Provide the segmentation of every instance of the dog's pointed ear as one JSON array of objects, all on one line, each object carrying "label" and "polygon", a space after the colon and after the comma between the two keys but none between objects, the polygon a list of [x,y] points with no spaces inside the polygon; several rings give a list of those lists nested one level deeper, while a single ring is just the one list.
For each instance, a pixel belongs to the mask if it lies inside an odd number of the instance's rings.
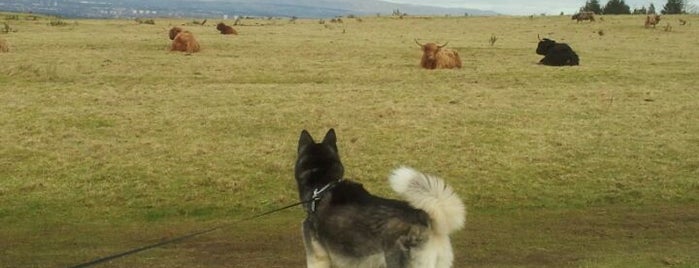
[{"label": "dog's pointed ear", "polygon": [[333,128],[331,128],[326,134],[322,142],[323,144],[330,145],[330,146],[337,151],[336,140],[336,136],[335,132]]},{"label": "dog's pointed ear", "polygon": [[298,152],[301,152],[302,149],[307,146],[311,144],[315,144],[315,142],[312,137],[307,130],[303,129],[301,133],[299,138],[298,147]]}]

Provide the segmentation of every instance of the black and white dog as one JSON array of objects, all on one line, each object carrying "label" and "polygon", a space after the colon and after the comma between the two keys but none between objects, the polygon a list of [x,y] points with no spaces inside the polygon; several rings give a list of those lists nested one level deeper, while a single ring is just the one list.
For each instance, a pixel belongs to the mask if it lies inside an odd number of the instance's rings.
[{"label": "black and white dog", "polygon": [[334,129],[329,129],[321,143],[317,143],[305,129],[301,133],[298,145],[298,156],[295,168],[295,174],[301,201],[313,200],[304,205],[307,216],[303,223],[303,235],[308,267],[367,267],[412,268],[452,267],[453,256],[449,234],[463,227],[465,219],[465,206],[450,186],[446,185],[442,179],[427,175],[406,167],[397,168],[389,178],[390,185],[405,201],[383,198],[371,194],[359,183],[344,179],[344,169],[339,157]]}]

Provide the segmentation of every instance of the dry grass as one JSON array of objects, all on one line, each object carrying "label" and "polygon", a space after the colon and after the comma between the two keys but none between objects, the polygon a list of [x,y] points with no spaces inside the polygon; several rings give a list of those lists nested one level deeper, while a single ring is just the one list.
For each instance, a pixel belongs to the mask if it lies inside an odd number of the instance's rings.
[{"label": "dry grass", "polygon": [[[458,260],[471,266],[658,266],[669,262],[688,266],[699,265],[696,242],[697,219],[681,211],[696,211],[699,198],[699,123],[699,101],[695,77],[699,70],[696,26],[677,27],[671,32],[644,29],[641,16],[605,16],[605,22],[577,24],[568,17],[388,18],[364,18],[326,27],[315,20],[259,20],[245,20],[237,37],[221,36],[213,26],[187,26],[197,37],[203,51],[189,56],[168,52],[168,29],[192,20],[157,19],[157,25],[139,24],[131,20],[66,20],[63,27],[49,27],[50,18],[13,21],[17,32],[4,36],[14,49],[2,55],[0,69],[0,242],[0,264],[12,267],[62,266],[294,202],[296,197],[292,171],[296,142],[301,128],[316,134],[335,127],[348,177],[361,181],[370,191],[391,196],[384,181],[390,170],[403,163],[446,178],[463,197],[469,208],[469,227],[455,239]],[[215,248],[236,250],[237,240],[250,242],[260,260],[249,263],[239,260],[236,265],[279,267],[304,263],[295,225],[304,216],[297,209],[213,238],[139,255],[114,266],[191,267],[210,256],[206,267],[231,266],[230,255]],[[418,67],[421,53],[413,40],[446,43],[460,53],[465,67],[459,70],[426,71]],[[541,57],[534,54],[537,34],[570,44],[581,57],[581,67],[554,68],[536,65]],[[677,232],[677,237],[659,231],[656,236],[626,236],[626,228],[640,232],[647,226]],[[254,241],[297,241],[294,247],[280,247]],[[578,236],[568,234],[570,225],[591,226]],[[497,35],[497,47],[483,41]],[[611,226],[607,233],[597,233],[598,226]],[[670,246],[674,251],[658,250],[657,244]],[[609,210],[612,216],[595,216]]]},{"label": "dry grass", "polygon": [[8,43],[4,39],[0,38],[0,52],[5,53],[9,52],[10,48]]}]

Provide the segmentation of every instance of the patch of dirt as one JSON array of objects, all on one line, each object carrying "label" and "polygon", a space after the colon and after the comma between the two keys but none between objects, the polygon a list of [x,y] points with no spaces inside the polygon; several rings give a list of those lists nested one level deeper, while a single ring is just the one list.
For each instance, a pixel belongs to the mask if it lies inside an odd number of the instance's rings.
[{"label": "patch of dirt", "polygon": [[[671,263],[699,263],[699,257],[691,253],[699,250],[699,206],[673,206],[634,208],[623,207],[611,208],[595,208],[560,210],[540,209],[486,212],[470,209],[466,228],[452,237],[455,255],[455,267],[574,267],[606,260],[622,263],[628,260],[662,266]],[[109,267],[305,267],[305,254],[300,233],[301,213],[288,213],[218,231],[144,254],[135,255],[124,260],[114,261]]]},{"label": "patch of dirt", "polygon": [[300,235],[273,235],[254,239],[247,238],[243,239],[235,239],[235,237],[219,237],[214,240],[202,241],[191,243],[181,247],[190,257],[193,262],[204,267],[305,267],[305,255]]},{"label": "patch of dirt", "polygon": [[[547,210],[541,209],[483,214],[473,211],[464,232],[459,233],[453,240],[455,247],[459,249],[456,253],[457,261],[465,267],[572,267],[579,266],[585,261],[603,259],[636,258],[624,255],[619,257],[615,254],[634,252],[642,260],[634,260],[653,262],[654,255],[699,252],[699,243],[691,243],[699,240],[699,206],[682,205],[635,208],[621,207],[590,208],[575,210]],[[690,257],[695,262],[699,262],[698,256]],[[662,261],[657,261],[658,267],[663,265]]]}]

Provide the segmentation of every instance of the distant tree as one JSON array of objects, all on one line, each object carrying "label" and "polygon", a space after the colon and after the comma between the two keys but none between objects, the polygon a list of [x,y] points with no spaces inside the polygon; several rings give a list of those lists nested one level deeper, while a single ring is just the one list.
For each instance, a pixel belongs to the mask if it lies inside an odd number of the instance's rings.
[{"label": "distant tree", "polygon": [[647,14],[647,10],[646,10],[645,6],[643,6],[639,9],[634,9],[632,13],[632,14],[637,15],[643,15]]},{"label": "distant tree", "polygon": [[630,8],[629,6],[625,4],[624,0],[609,0],[605,6],[604,7],[602,11],[605,14],[631,14]]},{"label": "distant tree", "polygon": [[588,0],[584,6],[582,7],[581,7],[580,11],[584,11],[593,12],[596,14],[601,14],[602,10],[602,9],[598,0]]},{"label": "distant tree", "polygon": [[647,14],[656,14],[656,10],[654,5],[655,4],[651,3],[647,11]]},{"label": "distant tree", "polygon": [[684,0],[668,0],[663,9],[661,12],[663,14],[680,14],[685,13],[685,10],[686,4]]}]

